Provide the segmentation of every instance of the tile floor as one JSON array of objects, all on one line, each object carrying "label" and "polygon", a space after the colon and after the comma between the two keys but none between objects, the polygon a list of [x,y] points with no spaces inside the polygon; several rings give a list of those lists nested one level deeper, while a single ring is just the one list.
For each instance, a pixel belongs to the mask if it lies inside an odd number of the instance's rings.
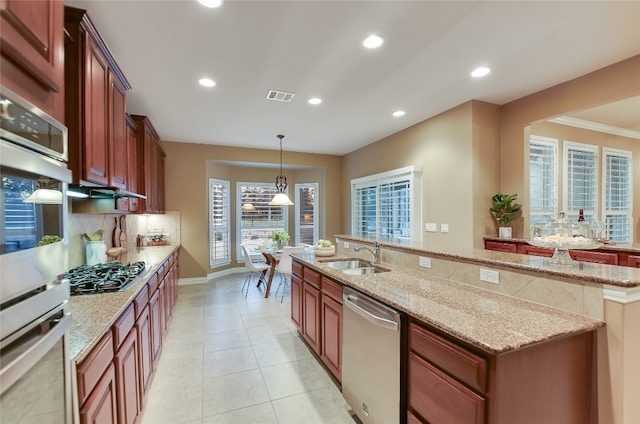
[{"label": "tile floor", "polygon": [[274,297],[264,300],[262,288],[255,288],[255,278],[246,299],[240,292],[245,273],[223,277],[204,284],[179,286],[178,300],[159,362],[146,401],[140,424],[208,424],[213,423],[254,424],[321,424],[325,423],[354,424],[339,390],[303,342],[290,321],[290,307],[288,287],[283,303]]}]

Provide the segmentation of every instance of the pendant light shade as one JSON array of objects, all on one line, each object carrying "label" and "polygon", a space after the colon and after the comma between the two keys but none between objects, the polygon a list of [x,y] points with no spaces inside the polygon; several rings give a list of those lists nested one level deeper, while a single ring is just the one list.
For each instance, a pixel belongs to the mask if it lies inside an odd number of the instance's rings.
[{"label": "pendant light shade", "polygon": [[286,176],[283,175],[282,166],[282,140],[284,137],[284,135],[276,135],[280,143],[280,174],[276,177],[275,184],[276,189],[277,193],[274,197],[269,203],[269,205],[276,206],[286,206],[293,205],[293,202],[291,201],[286,193],[286,190],[288,185]]}]

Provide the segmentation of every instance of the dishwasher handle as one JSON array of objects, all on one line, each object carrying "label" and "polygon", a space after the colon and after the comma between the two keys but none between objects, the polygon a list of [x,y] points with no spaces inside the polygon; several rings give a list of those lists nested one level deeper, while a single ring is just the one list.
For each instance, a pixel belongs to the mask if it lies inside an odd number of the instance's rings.
[{"label": "dishwasher handle", "polygon": [[399,320],[397,312],[388,311],[386,307],[379,304],[370,298],[351,293],[347,295],[345,292],[343,299],[344,306],[346,307],[375,325],[395,331],[399,331]]}]

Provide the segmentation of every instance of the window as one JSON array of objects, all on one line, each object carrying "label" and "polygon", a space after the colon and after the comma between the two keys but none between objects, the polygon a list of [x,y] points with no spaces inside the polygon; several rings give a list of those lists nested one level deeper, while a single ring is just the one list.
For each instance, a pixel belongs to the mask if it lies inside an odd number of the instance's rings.
[{"label": "window", "polygon": [[630,151],[625,151],[608,148],[603,148],[603,208],[604,226],[606,230],[606,237],[611,239],[619,243],[632,243],[632,157]]},{"label": "window", "polygon": [[[237,221],[237,239],[239,243],[249,247],[257,247],[263,244],[266,240],[270,240],[274,230],[281,229],[288,231],[287,225],[288,213],[287,206],[272,206],[268,204],[273,198],[277,191],[273,183],[257,183],[237,182],[237,213],[238,217]],[[240,246],[237,246],[238,251],[237,256],[240,260],[243,256]]]},{"label": "window", "polygon": [[530,225],[548,222],[556,218],[558,205],[557,192],[558,183],[557,172],[558,140],[556,139],[532,135],[530,138],[529,149],[530,213]]},{"label": "window", "polygon": [[[418,240],[420,236],[420,229],[421,215],[420,211],[421,201],[421,171],[419,167],[413,166],[352,180],[352,234],[373,238],[383,238],[397,240]],[[417,224],[412,226],[412,221]]]},{"label": "window", "polygon": [[2,253],[8,253],[19,250],[35,247],[37,240],[43,236],[41,229],[43,225],[36,225],[42,221],[42,205],[38,205],[34,203],[27,203],[23,202],[23,198],[32,193],[36,188],[32,179],[28,179],[10,176],[2,176],[2,189],[0,193],[3,202],[4,214],[4,220],[0,240],[2,240]]},{"label": "window", "polygon": [[230,263],[230,196],[230,185],[229,181],[210,179],[209,184],[210,224],[210,267],[216,267],[228,264]]},{"label": "window", "polygon": [[563,153],[564,157],[563,170],[563,188],[564,196],[563,208],[567,217],[571,220],[577,220],[581,208],[584,212],[585,221],[593,225],[597,221],[596,216],[598,204],[598,174],[597,170],[598,156],[598,147],[591,145],[565,141],[563,144]]},{"label": "window", "polygon": [[300,243],[313,244],[319,239],[318,218],[318,183],[312,183],[308,184],[295,184],[295,198],[294,202],[295,208],[295,243],[298,244]]}]

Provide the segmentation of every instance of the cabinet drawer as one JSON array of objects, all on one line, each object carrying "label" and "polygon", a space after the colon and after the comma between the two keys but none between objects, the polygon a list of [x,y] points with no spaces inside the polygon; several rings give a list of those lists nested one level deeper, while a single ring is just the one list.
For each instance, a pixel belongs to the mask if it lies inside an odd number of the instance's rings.
[{"label": "cabinet drawer", "polygon": [[617,254],[608,253],[600,252],[592,252],[580,250],[570,250],[569,252],[572,259],[578,261],[614,265],[618,265],[618,258]]},{"label": "cabinet drawer", "polygon": [[485,249],[488,250],[499,251],[504,252],[517,253],[517,244],[513,243],[503,242],[489,241],[485,241]]},{"label": "cabinet drawer", "polygon": [[431,423],[445,423],[480,424],[484,422],[485,408],[485,399],[445,374],[413,353],[410,353],[409,366],[409,386],[408,390],[410,407]]},{"label": "cabinet drawer", "polygon": [[322,282],[322,289],[323,295],[327,295],[335,300],[341,304],[343,301],[342,297],[343,291],[342,285],[330,279],[323,275]]},{"label": "cabinet drawer", "polygon": [[295,261],[293,261],[292,264],[292,273],[302,279],[303,277],[303,266],[299,263]]},{"label": "cabinet drawer", "polygon": [[127,336],[134,325],[135,321],[134,305],[132,302],[121,315],[115,323],[113,329],[114,349],[117,351],[124,340]]},{"label": "cabinet drawer", "polygon": [[482,392],[486,392],[487,368],[487,364],[485,359],[476,355],[469,351],[431,332],[412,323],[410,326],[410,346],[412,350],[468,385],[473,388]]},{"label": "cabinet drawer", "polygon": [[140,290],[134,300],[135,314],[136,318],[138,318],[146,306],[148,302],[149,294],[148,289],[148,285],[144,285]]},{"label": "cabinet drawer", "polygon": [[157,272],[156,274],[155,272],[152,277],[150,279],[148,283],[148,293],[149,297],[151,297],[157,289],[159,281]]},{"label": "cabinet drawer", "polygon": [[309,283],[313,286],[319,289],[320,287],[320,282],[321,274],[309,268],[305,267],[304,269],[304,273],[303,277],[304,281]]},{"label": "cabinet drawer", "polygon": [[519,246],[519,253],[536,256],[547,257],[551,257],[555,254],[555,249],[535,246],[531,245],[525,243]]},{"label": "cabinet drawer", "polygon": [[84,360],[77,366],[77,380],[79,403],[81,406],[90,394],[104,372],[111,363],[114,356],[113,338],[110,330],[98,343]]}]

